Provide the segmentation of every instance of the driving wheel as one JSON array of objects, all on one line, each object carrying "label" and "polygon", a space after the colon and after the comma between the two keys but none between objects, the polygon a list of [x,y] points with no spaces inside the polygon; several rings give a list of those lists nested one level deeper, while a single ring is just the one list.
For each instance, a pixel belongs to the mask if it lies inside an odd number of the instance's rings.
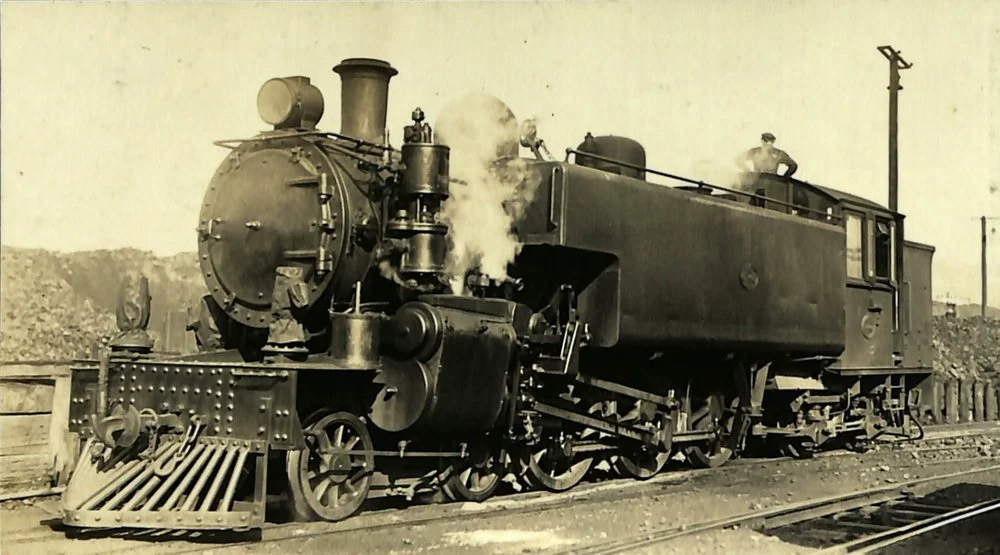
[{"label": "driving wheel", "polygon": [[579,483],[585,476],[593,464],[594,458],[585,454],[571,453],[568,457],[559,447],[548,442],[540,442],[529,447],[526,455],[527,477],[531,483],[554,492],[566,491]]},{"label": "driving wheel", "polygon": [[498,455],[489,451],[484,447],[480,453],[475,453],[468,459],[456,464],[454,471],[445,483],[443,488],[447,496],[456,501],[482,502],[487,499],[495,492],[501,481],[501,470],[498,460]]}]

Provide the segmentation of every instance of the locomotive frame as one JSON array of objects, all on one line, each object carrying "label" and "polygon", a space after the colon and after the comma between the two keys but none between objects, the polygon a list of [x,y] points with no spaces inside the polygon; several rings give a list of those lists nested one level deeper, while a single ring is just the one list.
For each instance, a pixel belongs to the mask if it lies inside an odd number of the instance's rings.
[{"label": "locomotive frame", "polygon": [[[904,241],[903,216],[865,199],[789,178],[748,173],[740,189],[721,187],[648,168],[639,143],[615,137],[590,137],[563,161],[547,160],[536,136],[520,138],[536,159],[517,158],[517,137],[494,167],[517,162],[537,194],[515,230],[524,246],[507,279],[497,283],[475,273],[465,277],[473,295],[446,294],[442,277],[449,230],[438,214],[449,193],[449,147],[436,144],[419,108],[399,150],[390,146],[384,133],[388,83],[397,70],[379,60],[351,59],[341,63],[343,128],[339,134],[316,131],[324,100],[305,77],[270,80],[258,96],[262,117],[275,128],[249,140],[219,142],[233,149],[210,183],[198,228],[200,264],[209,290],[191,322],[203,352],[180,357],[153,353],[145,331],[150,300],[140,282],[126,281],[119,313],[120,337],[98,360],[74,364],[69,429],[81,436],[80,457],[63,498],[65,524],[72,526],[192,529],[249,529],[263,526],[269,495],[287,492],[287,503],[297,517],[334,521],[350,517],[370,498],[389,494],[482,502],[505,480],[558,492],[571,488],[602,460],[622,475],[647,480],[674,455],[698,467],[719,466],[735,455],[771,450],[802,457],[827,446],[859,449],[883,434],[913,437],[920,384],[930,373],[931,247]],[[647,174],[684,181],[688,186],[672,187],[646,182]]]}]

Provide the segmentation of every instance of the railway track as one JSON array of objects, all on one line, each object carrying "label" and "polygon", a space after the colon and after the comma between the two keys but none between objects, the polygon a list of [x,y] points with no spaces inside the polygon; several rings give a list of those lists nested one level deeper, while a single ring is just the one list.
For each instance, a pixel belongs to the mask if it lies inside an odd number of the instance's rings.
[{"label": "railway track", "polygon": [[744,528],[775,534],[780,530],[799,539],[804,537],[831,543],[819,553],[867,553],[961,521],[1000,509],[1000,498],[964,506],[952,506],[925,501],[909,492],[912,487],[993,471],[1000,471],[999,465],[913,480],[906,482],[791,504],[763,511],[758,511],[690,526],[665,528],[644,533],[638,537],[617,538],[561,552],[566,555],[607,555],[634,551],[684,537],[723,529]]},{"label": "railway track", "polygon": [[[409,507],[404,511],[392,510],[369,510],[354,519],[338,523],[270,523],[263,529],[258,537],[233,536],[228,540],[217,538],[211,541],[215,551],[241,550],[253,545],[278,543],[292,539],[319,538],[480,519],[502,515],[526,515],[539,514],[572,506],[588,505],[621,501],[636,497],[654,496],[675,491],[683,484],[754,465],[768,464],[782,459],[738,459],[722,467],[712,469],[668,471],[646,481],[618,479],[583,484],[568,492],[555,495],[543,492],[532,492],[498,497],[481,504],[455,504]],[[143,545],[141,549],[167,553],[201,553],[205,548],[204,539],[193,539],[182,534],[175,537],[159,532],[155,534],[160,540],[181,540],[167,543],[127,542],[127,547],[100,550],[101,554],[122,553],[134,550],[136,545]],[[947,438],[978,435],[990,436],[1000,431],[998,425],[989,428],[977,427],[973,432],[966,428],[943,430],[929,435],[908,450],[921,451],[920,444]],[[147,540],[154,536],[153,532],[97,531],[80,534],[81,538],[113,538]],[[929,465],[983,460],[982,455],[964,458],[935,461],[915,461],[894,467],[898,469],[923,467]],[[35,540],[51,539],[57,533],[48,527],[41,527],[12,542],[30,544]],[[960,450],[969,446],[955,446],[925,448],[933,451]],[[816,455],[823,458],[857,454],[848,452],[830,452]],[[944,479],[935,476],[926,480]],[[896,485],[890,489],[897,489],[904,486]]]},{"label": "railway track", "polygon": [[[325,539],[348,535],[383,532],[396,529],[482,520],[500,516],[519,516],[526,517],[560,510],[565,508],[625,501],[635,498],[651,497],[675,491],[677,486],[695,479],[722,473],[729,469],[745,466],[755,461],[734,461],[734,465],[711,469],[675,472],[643,482],[618,480],[594,484],[582,490],[555,495],[536,492],[476,505],[476,510],[465,510],[466,504],[457,503],[443,506],[408,508],[403,518],[397,518],[398,511],[386,510],[364,513],[365,519],[354,519],[339,523],[294,523],[270,524],[262,530],[259,537],[226,541],[216,537],[210,541],[215,553],[235,553],[251,547],[278,544],[292,540]],[[876,489],[897,492],[916,484],[993,470],[1000,470],[1000,464],[991,467],[915,480]],[[196,544],[179,542],[167,552],[174,554],[202,553],[206,546],[203,539]],[[983,456],[946,461],[954,464],[983,460]],[[103,550],[104,555],[125,553],[135,548]],[[157,535],[162,539],[166,539],[161,532],[143,532],[148,538]],[[926,466],[925,462],[898,468]],[[779,513],[795,506],[788,506],[775,509]],[[182,535],[175,539],[192,541],[188,536]],[[120,536],[135,539],[141,538],[133,534]],[[100,536],[98,532],[86,535],[93,537]],[[805,504],[823,502],[819,499]],[[695,533],[699,527],[689,529]]]}]

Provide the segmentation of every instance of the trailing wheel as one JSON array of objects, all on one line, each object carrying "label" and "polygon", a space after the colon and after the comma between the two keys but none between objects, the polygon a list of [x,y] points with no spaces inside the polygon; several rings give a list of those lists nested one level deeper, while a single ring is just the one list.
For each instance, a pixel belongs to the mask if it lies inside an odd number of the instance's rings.
[{"label": "trailing wheel", "polygon": [[[337,412],[320,418],[305,428],[306,449],[288,453],[286,467],[294,509],[299,517],[312,520],[317,518],[328,521],[338,521],[349,517],[359,510],[367,496],[371,483],[374,466],[373,444],[366,425],[361,418],[346,412]],[[349,453],[353,450],[368,450],[368,454]]]},{"label": "trailing wheel", "polygon": [[501,481],[501,468],[498,455],[491,452],[484,447],[479,453],[473,453],[473,456],[466,460],[456,464],[451,475],[444,484],[443,489],[447,496],[453,500],[458,501],[481,502],[487,499],[495,492]]},{"label": "trailing wheel", "polygon": [[707,399],[707,411],[694,423],[693,430],[719,430],[714,439],[704,444],[698,444],[690,446],[685,449],[685,454],[692,465],[698,468],[714,468],[725,464],[733,455],[732,449],[727,446],[729,433],[731,433],[734,420],[734,411],[725,407],[724,396],[720,393],[713,393]]}]

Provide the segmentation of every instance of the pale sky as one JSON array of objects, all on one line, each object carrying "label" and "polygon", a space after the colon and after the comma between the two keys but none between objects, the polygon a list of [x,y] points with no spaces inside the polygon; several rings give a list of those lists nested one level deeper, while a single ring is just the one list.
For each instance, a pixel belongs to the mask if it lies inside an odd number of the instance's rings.
[{"label": "pale sky", "polygon": [[396,144],[414,106],[422,106],[431,121],[446,102],[469,91],[489,92],[508,104],[519,119],[538,117],[540,134],[557,157],[588,133],[625,135],[644,143],[649,166],[690,176],[702,160],[728,164],[741,151],[759,144],[760,133],[770,131],[801,166],[796,177],[887,203],[888,64],[875,47],[891,43],[914,66],[901,74],[899,150],[900,208],[907,216],[907,239],[936,245],[934,296],[979,302],[979,215],[995,216],[989,251],[991,304],[1000,305],[1000,2],[985,0],[846,2],[649,1],[580,2],[277,4],[0,4],[0,120],[2,167],[2,244],[68,251],[130,246],[165,254],[196,250],[196,219],[207,182],[226,152],[211,141],[249,137],[266,127],[256,115],[255,100],[261,83],[273,76],[306,75],[323,91],[327,104],[320,128],[339,131],[339,78],[330,69],[345,57],[373,57],[388,60],[401,73],[391,81],[388,124]]}]

